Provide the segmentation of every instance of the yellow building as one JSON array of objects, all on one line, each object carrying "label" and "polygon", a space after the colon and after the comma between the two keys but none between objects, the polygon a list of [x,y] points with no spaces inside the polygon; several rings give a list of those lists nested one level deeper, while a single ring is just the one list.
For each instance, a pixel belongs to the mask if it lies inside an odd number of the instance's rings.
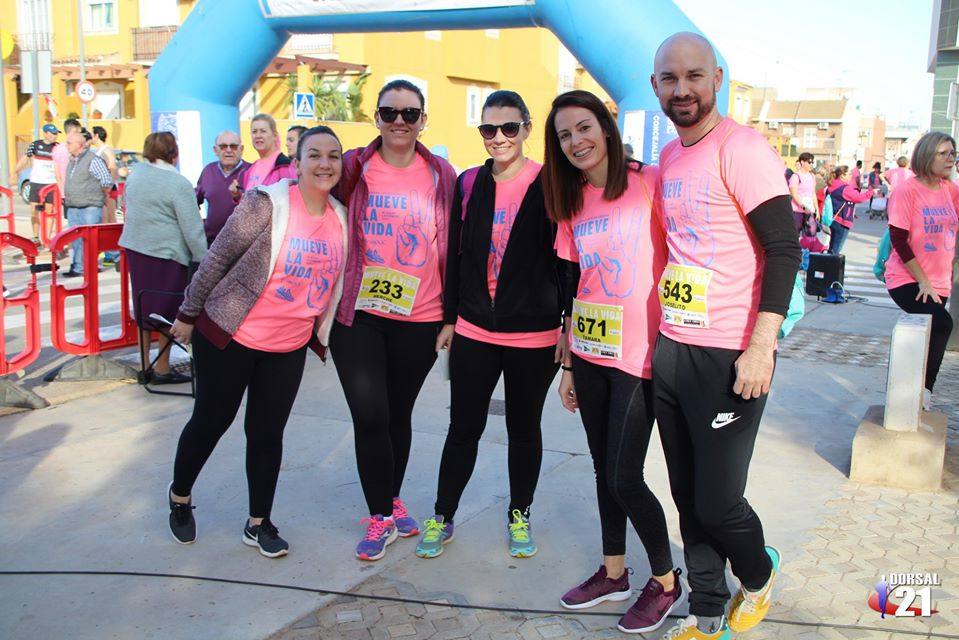
[{"label": "yellow building", "polygon": [[[547,29],[527,29],[358,34],[310,34],[294,36],[239,104],[247,159],[256,156],[249,141],[248,120],[255,112],[264,111],[276,117],[282,133],[290,124],[316,125],[316,121],[292,121],[291,91],[316,84],[315,76],[345,91],[360,73],[367,73],[359,110],[372,118],[378,89],[389,80],[406,77],[422,88],[427,98],[428,126],[421,139],[427,146],[446,145],[452,162],[460,169],[487,158],[477,131],[482,103],[489,92],[505,87],[521,93],[530,108],[534,130],[526,149],[531,158],[543,158],[542,128],[552,98],[562,91],[578,87],[596,92],[615,110],[605,93]],[[41,124],[52,120],[60,126],[68,114],[83,111],[74,91],[79,77],[79,17],[83,19],[87,77],[97,88],[97,98],[89,108],[88,126],[101,125],[108,131],[108,143],[117,148],[139,150],[150,126],[147,78],[150,66],[199,0],[80,0],[82,16],[77,15],[78,3],[73,0],[0,0],[4,30],[12,31],[18,44],[29,48],[34,30],[29,7],[38,6],[36,20],[41,48],[51,47],[53,62],[52,100],[56,115],[45,98],[41,102]],[[19,50],[5,61],[4,81],[11,146],[21,151],[32,137],[32,100],[20,92]],[[329,121],[347,147],[365,145],[377,134],[371,123]]]}]

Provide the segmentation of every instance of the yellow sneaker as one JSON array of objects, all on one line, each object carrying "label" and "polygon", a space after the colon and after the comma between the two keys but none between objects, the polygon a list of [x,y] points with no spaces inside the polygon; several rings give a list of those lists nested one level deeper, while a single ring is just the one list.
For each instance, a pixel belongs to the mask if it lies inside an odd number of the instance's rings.
[{"label": "yellow sneaker", "polygon": [[701,631],[697,628],[697,618],[691,615],[686,618],[681,620],[673,627],[667,631],[661,640],[730,640],[731,637],[729,627],[724,623],[721,629],[714,633],[708,633]]},{"label": "yellow sneaker", "polygon": [[766,545],[765,550],[772,562],[772,571],[768,581],[761,591],[753,593],[742,587],[731,602],[728,620],[730,629],[738,633],[748,631],[760,623],[767,614],[771,603],[771,591],[781,563],[781,555],[778,549]]}]

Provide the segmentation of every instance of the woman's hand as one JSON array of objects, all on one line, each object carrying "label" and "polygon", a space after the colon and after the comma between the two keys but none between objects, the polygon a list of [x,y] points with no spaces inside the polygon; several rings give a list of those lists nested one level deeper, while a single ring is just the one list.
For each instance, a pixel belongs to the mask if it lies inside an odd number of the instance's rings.
[{"label": "woman's hand", "polygon": [[242,190],[237,179],[234,179],[229,186],[229,191],[232,197],[235,202],[239,200],[242,194]]},{"label": "woman's hand", "polygon": [[455,329],[455,324],[445,324],[439,333],[436,341],[435,350],[438,352],[444,349],[450,349]]},{"label": "woman's hand", "polygon": [[575,413],[578,407],[572,372],[564,370],[559,388],[559,393],[563,407],[571,413]]},{"label": "woman's hand", "polygon": [[568,362],[569,358],[570,349],[566,334],[562,333],[559,337],[555,350],[554,357],[554,362],[557,363],[564,364]]},{"label": "woman's hand", "polygon": [[184,345],[190,343],[194,327],[192,324],[185,323],[178,319],[176,319],[170,329],[170,333],[176,341]]},{"label": "woman's hand", "polygon": [[918,283],[919,291],[918,295],[916,297],[916,301],[926,303],[930,297],[934,303],[943,304],[941,298],[935,290],[933,286],[927,279],[923,281]]}]

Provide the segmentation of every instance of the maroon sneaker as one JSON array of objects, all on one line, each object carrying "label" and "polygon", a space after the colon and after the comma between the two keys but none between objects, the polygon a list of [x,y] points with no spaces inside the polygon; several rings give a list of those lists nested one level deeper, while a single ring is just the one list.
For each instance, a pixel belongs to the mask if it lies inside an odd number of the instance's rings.
[{"label": "maroon sneaker", "polygon": [[671,592],[665,592],[661,583],[652,578],[647,582],[636,602],[631,606],[618,623],[618,630],[627,633],[641,633],[655,630],[666,620],[668,615],[685,599],[685,594],[679,577],[681,573],[681,569],[675,569],[673,573],[675,578],[675,586]]},{"label": "maroon sneaker", "polygon": [[591,607],[606,601],[626,601],[631,595],[631,590],[628,580],[628,575],[632,569],[627,569],[619,578],[614,580],[607,577],[605,566],[600,566],[599,570],[584,582],[566,593],[561,599],[561,605],[567,609],[582,609]]}]

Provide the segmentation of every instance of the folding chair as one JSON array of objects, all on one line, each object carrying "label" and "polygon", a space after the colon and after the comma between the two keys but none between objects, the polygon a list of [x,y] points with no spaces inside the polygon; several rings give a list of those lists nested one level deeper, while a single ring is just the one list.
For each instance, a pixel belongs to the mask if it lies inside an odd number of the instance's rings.
[{"label": "folding chair", "polygon": [[[169,342],[158,350],[157,356],[148,362],[149,355],[145,355],[143,348],[139,346],[141,365],[138,375],[138,383],[142,385],[146,391],[152,394],[195,397],[196,388],[194,363],[191,351],[184,345],[175,340],[169,332],[170,322],[154,313],[145,318],[142,314],[142,303],[144,294],[182,297],[182,292],[174,292],[158,290],[144,289],[139,292],[136,303],[137,307],[137,316],[150,330],[169,338]],[[161,390],[150,384],[155,365],[161,355],[174,346],[178,348],[188,355],[188,368],[190,379],[190,392]],[[171,370],[175,370],[175,366],[171,365]]]}]

